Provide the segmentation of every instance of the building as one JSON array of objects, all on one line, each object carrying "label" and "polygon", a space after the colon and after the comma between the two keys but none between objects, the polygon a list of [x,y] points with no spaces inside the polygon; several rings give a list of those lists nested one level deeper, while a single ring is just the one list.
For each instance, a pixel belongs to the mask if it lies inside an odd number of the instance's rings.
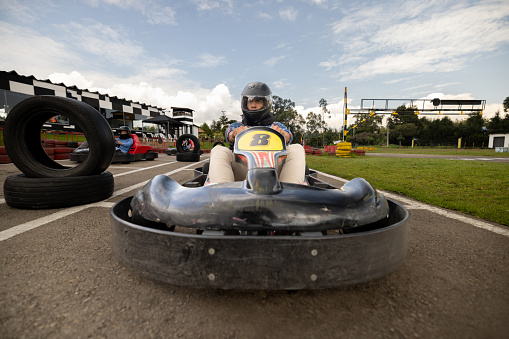
[{"label": "building", "polygon": [[[185,133],[193,134],[198,136],[198,127],[193,122],[193,114],[194,110],[187,108],[172,107],[170,112],[162,108],[143,103],[135,102],[129,100],[80,89],[75,86],[70,87],[63,84],[55,84],[48,80],[40,80],[32,76],[23,76],[14,71],[0,71],[0,125],[4,124],[5,119],[12,108],[21,101],[31,96],[38,95],[52,95],[71,98],[84,102],[98,110],[106,119],[113,129],[123,126],[128,126],[133,129],[152,130],[159,131],[169,137],[177,137]],[[71,131],[75,128],[66,117],[56,116],[44,125],[50,129]],[[150,119],[163,116],[168,117],[165,124],[151,124]]]},{"label": "building", "polygon": [[509,148],[509,134],[490,134],[489,137],[489,143],[488,148]]}]

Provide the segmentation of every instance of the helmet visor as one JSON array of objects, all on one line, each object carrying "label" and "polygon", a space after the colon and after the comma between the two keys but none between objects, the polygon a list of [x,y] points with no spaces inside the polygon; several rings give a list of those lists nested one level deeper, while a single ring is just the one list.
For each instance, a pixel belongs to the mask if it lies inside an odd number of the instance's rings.
[{"label": "helmet visor", "polygon": [[242,104],[242,111],[250,115],[250,113],[257,113],[266,111],[271,109],[272,103],[272,95],[260,96],[248,95],[244,95],[241,100]]}]

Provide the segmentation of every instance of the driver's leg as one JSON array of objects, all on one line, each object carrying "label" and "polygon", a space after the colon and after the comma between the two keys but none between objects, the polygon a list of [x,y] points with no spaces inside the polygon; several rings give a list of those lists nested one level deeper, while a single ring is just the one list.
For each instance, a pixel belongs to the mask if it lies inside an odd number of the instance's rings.
[{"label": "driver's leg", "polygon": [[305,179],[305,152],[303,147],[299,144],[293,144],[287,146],[287,156],[286,161],[282,169],[279,177],[279,181],[284,182],[300,184],[303,184]]},{"label": "driver's leg", "polygon": [[214,147],[211,151],[208,179],[210,183],[217,183],[230,182],[244,180],[246,176],[246,169],[240,164],[236,163],[233,152],[228,148],[219,145]]}]

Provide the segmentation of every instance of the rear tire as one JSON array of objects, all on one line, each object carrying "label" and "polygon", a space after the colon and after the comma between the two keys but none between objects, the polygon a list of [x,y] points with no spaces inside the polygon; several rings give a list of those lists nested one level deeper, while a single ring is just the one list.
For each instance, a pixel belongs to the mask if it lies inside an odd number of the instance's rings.
[{"label": "rear tire", "polygon": [[87,204],[107,199],[112,195],[114,188],[114,180],[113,175],[109,172],[104,172],[98,175],[57,178],[30,178],[23,174],[15,174],[7,177],[4,183],[4,195],[6,203],[13,208],[28,209],[43,209],[68,207]]}]

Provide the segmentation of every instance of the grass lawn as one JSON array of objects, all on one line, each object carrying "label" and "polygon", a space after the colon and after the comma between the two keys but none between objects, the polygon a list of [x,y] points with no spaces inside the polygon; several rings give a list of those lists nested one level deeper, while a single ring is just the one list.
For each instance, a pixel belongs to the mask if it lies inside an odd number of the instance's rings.
[{"label": "grass lawn", "polygon": [[495,163],[489,162],[433,159],[366,157],[341,158],[334,156],[306,156],[308,167],[346,179],[361,177],[369,181],[375,188],[394,192],[430,204],[466,213],[474,216],[509,226],[509,165],[505,163]]}]

